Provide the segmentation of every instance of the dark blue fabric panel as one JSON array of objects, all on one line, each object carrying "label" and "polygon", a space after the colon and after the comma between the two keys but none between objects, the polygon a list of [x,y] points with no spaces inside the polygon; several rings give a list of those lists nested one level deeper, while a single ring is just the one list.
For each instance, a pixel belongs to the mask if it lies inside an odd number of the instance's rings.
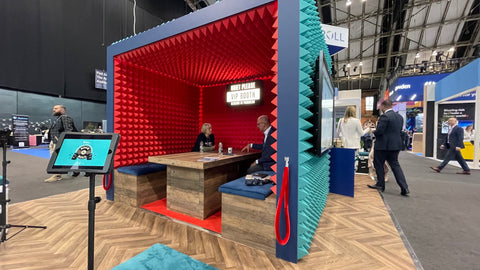
[{"label": "dark blue fabric panel", "polygon": [[355,173],[354,169],[355,151],[354,149],[340,148],[331,148],[330,181],[330,192],[338,194],[343,195],[354,197],[354,177]]},{"label": "dark blue fabric panel", "polygon": [[[249,186],[245,185],[245,176],[240,178],[224,184],[219,187],[219,192],[235,195],[247,197],[260,200],[264,200],[272,193],[271,188],[275,185],[271,183],[261,186]],[[257,173],[265,173],[270,175],[274,175],[274,171],[261,171]]]},{"label": "dark blue fabric panel", "polygon": [[123,173],[137,176],[144,175],[161,171],[165,171],[167,167],[167,166],[163,164],[151,163],[145,163],[143,164],[120,167],[116,171]]}]

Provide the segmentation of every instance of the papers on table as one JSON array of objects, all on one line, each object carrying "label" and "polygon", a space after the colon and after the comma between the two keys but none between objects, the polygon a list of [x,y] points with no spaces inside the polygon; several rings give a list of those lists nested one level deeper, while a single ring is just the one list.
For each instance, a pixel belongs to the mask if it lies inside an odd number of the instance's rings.
[{"label": "papers on table", "polygon": [[202,158],[197,160],[197,161],[204,162],[208,162],[215,161],[219,159],[219,157],[204,157]]}]

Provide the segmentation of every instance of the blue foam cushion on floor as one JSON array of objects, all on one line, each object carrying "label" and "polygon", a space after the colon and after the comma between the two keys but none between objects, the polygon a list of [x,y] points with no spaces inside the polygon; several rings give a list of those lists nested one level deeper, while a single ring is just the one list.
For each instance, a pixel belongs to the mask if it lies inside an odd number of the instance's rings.
[{"label": "blue foam cushion on floor", "polygon": [[130,166],[126,166],[117,168],[117,171],[123,173],[137,176],[144,175],[161,171],[165,171],[167,167],[167,166],[163,164],[151,163],[145,163],[143,164],[134,165]]},{"label": "blue foam cushion on floor", "polygon": [[[271,188],[275,185],[271,183],[261,186],[249,186],[245,185],[245,176],[240,178],[224,184],[219,187],[219,192],[247,197],[256,199],[263,200],[267,197],[272,193]],[[273,175],[276,174],[272,171],[261,171],[257,173],[265,173],[269,175]]]},{"label": "blue foam cushion on floor", "polygon": [[156,269],[167,270],[213,270],[218,268],[213,267],[175,250],[164,245],[158,244],[154,244],[153,246],[127,261],[111,269],[114,270],[152,270]]},{"label": "blue foam cushion on floor", "polygon": [[[0,185],[3,185],[3,176],[0,176]],[[9,180],[7,178],[6,182],[7,186],[9,184]]]}]

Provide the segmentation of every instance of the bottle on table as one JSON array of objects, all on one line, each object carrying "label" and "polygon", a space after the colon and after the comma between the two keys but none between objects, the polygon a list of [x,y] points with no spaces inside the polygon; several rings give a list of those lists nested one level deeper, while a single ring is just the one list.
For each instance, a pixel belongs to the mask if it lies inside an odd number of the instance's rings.
[{"label": "bottle on table", "polygon": [[222,142],[219,142],[218,149],[218,153],[221,155],[223,152],[223,146]]},{"label": "bottle on table", "polygon": [[202,140],[200,143],[199,149],[200,147],[200,152],[203,153],[204,151],[204,144]]}]

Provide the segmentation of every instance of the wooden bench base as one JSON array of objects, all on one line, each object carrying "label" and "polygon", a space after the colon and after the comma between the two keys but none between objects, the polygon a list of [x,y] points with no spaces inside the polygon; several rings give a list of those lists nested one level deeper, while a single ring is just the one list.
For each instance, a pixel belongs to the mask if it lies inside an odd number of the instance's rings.
[{"label": "wooden bench base", "polygon": [[276,203],[276,197],[273,193],[264,200],[259,200],[241,196],[224,193],[222,193],[222,236],[227,239],[241,243],[251,247],[259,249],[269,253],[275,254],[276,248],[275,230],[274,226]]},{"label": "wooden bench base", "polygon": [[139,207],[146,204],[162,199],[166,197],[166,171],[161,171],[145,175],[137,176],[118,172],[115,169],[114,176],[114,201],[124,203],[135,207]]}]

